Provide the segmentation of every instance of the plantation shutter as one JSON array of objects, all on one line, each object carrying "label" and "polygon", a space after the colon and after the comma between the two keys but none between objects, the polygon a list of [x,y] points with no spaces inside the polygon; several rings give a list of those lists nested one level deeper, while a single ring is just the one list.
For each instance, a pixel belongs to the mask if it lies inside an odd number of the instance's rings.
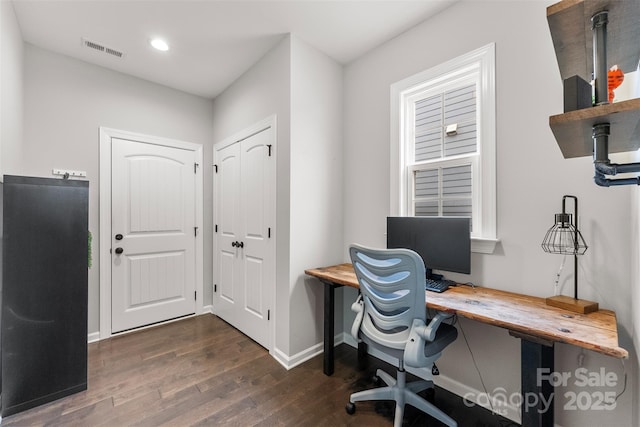
[{"label": "plantation shutter", "polygon": [[[473,191],[472,172],[473,162],[459,159],[476,154],[478,149],[476,118],[476,84],[451,89],[417,100],[414,107],[415,119],[414,164],[418,164],[414,168],[414,216],[472,216],[472,201]],[[446,130],[448,125],[456,125],[456,132],[448,136]]]}]

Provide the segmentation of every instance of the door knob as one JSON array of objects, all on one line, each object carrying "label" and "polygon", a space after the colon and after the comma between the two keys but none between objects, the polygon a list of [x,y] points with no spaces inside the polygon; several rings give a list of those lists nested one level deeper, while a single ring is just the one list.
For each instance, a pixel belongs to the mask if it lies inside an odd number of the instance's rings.
[{"label": "door knob", "polygon": [[242,242],[237,242],[237,246],[241,248],[245,247],[244,246],[244,243]]},{"label": "door knob", "polygon": [[238,242],[233,242],[231,243],[232,247],[236,247],[238,246]]},{"label": "door knob", "polygon": [[116,234],[115,237],[116,241],[117,239],[118,241],[123,239],[123,235],[121,234]]},{"label": "door knob", "polygon": [[115,249],[115,253],[118,254],[118,255],[123,253],[123,248],[121,247],[119,247]]}]

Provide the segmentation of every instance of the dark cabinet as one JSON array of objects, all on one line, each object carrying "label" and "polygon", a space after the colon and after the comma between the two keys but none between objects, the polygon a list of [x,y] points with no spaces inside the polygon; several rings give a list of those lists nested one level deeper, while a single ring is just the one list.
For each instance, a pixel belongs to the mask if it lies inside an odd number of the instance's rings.
[{"label": "dark cabinet", "polygon": [[87,320],[88,234],[88,182],[82,181],[12,176],[5,176],[2,186],[2,279],[0,331],[1,353],[1,388],[2,417],[87,389]]}]

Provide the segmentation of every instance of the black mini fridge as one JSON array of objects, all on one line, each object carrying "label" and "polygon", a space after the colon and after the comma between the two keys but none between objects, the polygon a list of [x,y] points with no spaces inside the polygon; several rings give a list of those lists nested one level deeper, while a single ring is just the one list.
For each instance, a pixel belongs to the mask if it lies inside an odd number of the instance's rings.
[{"label": "black mini fridge", "polygon": [[1,351],[1,415],[7,416],[71,394],[87,388],[88,202],[88,182],[83,181],[13,176],[5,175],[2,187],[2,269],[0,335]]}]

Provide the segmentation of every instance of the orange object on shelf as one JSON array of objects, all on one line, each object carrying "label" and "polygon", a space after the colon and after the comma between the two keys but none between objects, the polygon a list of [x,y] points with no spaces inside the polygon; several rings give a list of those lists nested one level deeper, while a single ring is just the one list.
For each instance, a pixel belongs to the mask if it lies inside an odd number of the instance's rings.
[{"label": "orange object on shelf", "polygon": [[614,99],[614,90],[620,86],[624,79],[624,75],[623,70],[619,69],[617,65],[614,65],[608,72],[608,99],[609,103],[612,103]]}]

